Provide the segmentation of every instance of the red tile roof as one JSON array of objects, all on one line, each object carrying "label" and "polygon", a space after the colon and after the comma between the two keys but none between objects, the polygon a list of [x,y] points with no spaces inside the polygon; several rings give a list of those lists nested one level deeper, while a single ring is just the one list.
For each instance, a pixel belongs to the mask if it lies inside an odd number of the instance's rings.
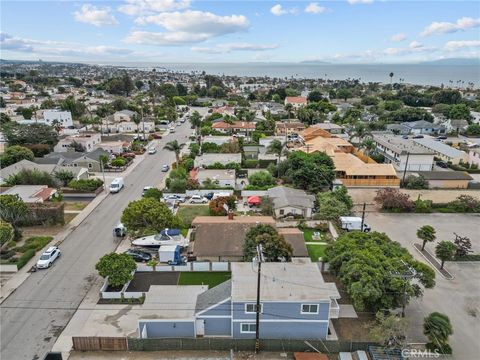
[{"label": "red tile roof", "polygon": [[286,102],[294,104],[293,103],[305,104],[307,103],[307,99],[308,98],[299,96],[297,97],[286,97]]},{"label": "red tile roof", "polygon": [[248,129],[253,130],[257,127],[254,123],[238,121],[233,122],[233,124],[230,124],[223,121],[215,123],[212,126],[213,129]]}]

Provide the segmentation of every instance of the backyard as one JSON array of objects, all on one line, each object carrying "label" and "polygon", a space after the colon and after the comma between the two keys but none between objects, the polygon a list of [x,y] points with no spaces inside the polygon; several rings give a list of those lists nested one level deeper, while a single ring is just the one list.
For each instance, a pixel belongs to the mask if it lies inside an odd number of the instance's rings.
[{"label": "backyard", "polygon": [[206,205],[182,205],[178,208],[177,215],[182,221],[184,228],[189,228],[193,220],[196,216],[209,216],[209,207]]},{"label": "backyard", "polygon": [[302,229],[308,253],[312,262],[316,262],[320,260],[324,255],[325,249],[327,245],[328,236],[327,232],[312,228],[306,228]]},{"label": "backyard", "polygon": [[216,286],[230,279],[232,274],[229,272],[181,272],[178,282],[178,285],[207,285],[211,288]]}]

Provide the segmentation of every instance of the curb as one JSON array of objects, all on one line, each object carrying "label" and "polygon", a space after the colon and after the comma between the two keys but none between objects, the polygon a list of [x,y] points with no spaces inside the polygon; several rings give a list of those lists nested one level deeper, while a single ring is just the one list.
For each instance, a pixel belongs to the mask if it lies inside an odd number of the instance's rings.
[{"label": "curb", "polygon": [[437,265],[433,264],[423,253],[420,249],[416,248],[418,247],[416,246],[420,244],[413,244],[413,246],[432,267],[444,278],[447,280],[453,280],[454,278],[454,276],[448,272],[445,268],[441,269],[443,270],[450,275],[450,278],[449,278],[443,274],[441,270],[439,269]]}]

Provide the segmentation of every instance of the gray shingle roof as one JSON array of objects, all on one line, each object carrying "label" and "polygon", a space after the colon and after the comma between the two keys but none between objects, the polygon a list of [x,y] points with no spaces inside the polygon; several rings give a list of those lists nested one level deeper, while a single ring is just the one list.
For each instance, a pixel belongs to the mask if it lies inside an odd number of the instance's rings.
[{"label": "gray shingle roof", "polygon": [[231,290],[232,284],[230,279],[198,295],[196,304],[195,309],[195,314],[206,309],[225,300],[231,296]]},{"label": "gray shingle roof", "polygon": [[308,195],[305,191],[297,189],[290,188],[283,186],[277,186],[268,190],[268,196],[273,199],[275,208],[279,208],[287,206],[296,206],[306,208],[313,208],[315,196],[311,195]]},{"label": "gray shingle roof", "polygon": [[424,172],[418,172],[418,174],[422,176],[427,180],[473,180],[473,179],[468,173],[461,171],[432,171],[428,172],[426,171]]}]

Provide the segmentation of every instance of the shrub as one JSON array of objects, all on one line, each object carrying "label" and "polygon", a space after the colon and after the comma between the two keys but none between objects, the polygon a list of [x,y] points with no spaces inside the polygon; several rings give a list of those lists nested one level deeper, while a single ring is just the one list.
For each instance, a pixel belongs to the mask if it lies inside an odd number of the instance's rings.
[{"label": "shrub", "polygon": [[14,256],[16,252],[14,249],[10,249],[12,250],[9,250],[0,254],[0,259],[4,260],[8,260],[9,259],[13,256]]},{"label": "shrub", "polygon": [[255,168],[257,167],[259,162],[257,161],[259,160],[248,159],[244,161],[244,167],[247,168]]},{"label": "shrub", "polygon": [[24,245],[17,249],[20,252],[25,252],[31,249],[38,251],[40,250],[48,244],[53,238],[49,236],[37,236],[35,237],[31,237],[26,240]]},{"label": "shrub", "polygon": [[21,257],[17,260],[16,265],[17,263],[17,268],[20,269],[27,264],[28,261],[35,255],[36,251],[33,249],[29,249],[21,255]]},{"label": "shrub", "polygon": [[420,176],[410,175],[406,177],[404,182],[403,187],[407,189],[427,189],[429,188],[429,184],[427,180],[422,176]]},{"label": "shrub", "polygon": [[36,169],[31,170],[29,169],[23,169],[16,174],[9,177],[6,181],[7,184],[11,186],[18,185],[46,185],[50,187],[56,187],[57,185],[56,181],[51,175],[44,171],[40,171]]},{"label": "shrub", "polygon": [[235,210],[236,208],[236,197],[232,195],[233,196],[223,197],[219,197],[216,199],[212,200],[209,204],[210,214],[214,216],[222,216],[227,214],[226,211],[222,205],[227,204],[230,210]]},{"label": "shrub", "polygon": [[126,160],[124,158],[120,157],[111,161],[111,165],[114,167],[122,167],[126,165]]},{"label": "shrub", "polygon": [[377,191],[377,195],[374,199],[375,202],[380,205],[383,210],[394,211],[409,211],[413,210],[414,206],[413,202],[407,194],[401,193],[398,189],[390,188],[385,188]]},{"label": "shrub", "polygon": [[275,183],[275,179],[269,172],[265,171],[258,171],[260,172],[256,172],[249,177],[249,184],[255,187],[265,187],[276,184]]},{"label": "shrub", "polygon": [[91,192],[96,190],[101,186],[103,185],[103,181],[99,179],[81,179],[79,180],[73,180],[69,182],[68,186],[73,189],[78,191],[85,192]]},{"label": "shrub", "polygon": [[480,212],[480,201],[469,195],[460,195],[460,196],[450,203],[451,207],[457,212]]}]

